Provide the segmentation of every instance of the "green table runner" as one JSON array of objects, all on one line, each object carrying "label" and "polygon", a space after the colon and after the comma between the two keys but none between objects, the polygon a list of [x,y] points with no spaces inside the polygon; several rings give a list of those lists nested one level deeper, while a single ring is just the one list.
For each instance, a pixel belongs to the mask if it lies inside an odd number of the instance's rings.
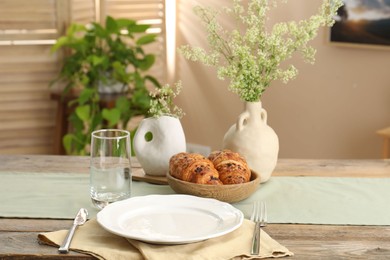
[{"label": "green table runner", "polygon": [[[311,177],[310,177],[272,177],[267,183],[260,185],[257,191],[249,198],[233,205],[242,211],[248,219],[254,200],[262,200],[267,202],[268,210],[268,219],[270,223],[296,223],[329,224],[382,225],[390,225],[390,179],[366,178]],[[90,211],[90,217],[94,217],[98,211],[93,208],[89,196],[89,176],[85,174],[59,173],[21,173],[1,172],[0,177],[0,217],[62,218],[73,218],[79,208],[84,207]],[[150,194],[174,194],[173,190],[167,185],[157,185],[140,182],[133,182],[133,196],[138,196]]]}]

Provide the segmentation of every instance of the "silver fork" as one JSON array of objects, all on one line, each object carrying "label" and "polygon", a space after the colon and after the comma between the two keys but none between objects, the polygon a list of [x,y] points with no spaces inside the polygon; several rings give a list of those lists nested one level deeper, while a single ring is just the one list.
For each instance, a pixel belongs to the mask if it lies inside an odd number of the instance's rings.
[{"label": "silver fork", "polygon": [[255,222],[256,223],[253,235],[252,242],[251,255],[259,255],[260,251],[260,241],[261,227],[262,227],[266,226],[267,222],[267,209],[266,204],[267,203],[258,201],[253,203],[253,208],[251,218],[251,220]]}]

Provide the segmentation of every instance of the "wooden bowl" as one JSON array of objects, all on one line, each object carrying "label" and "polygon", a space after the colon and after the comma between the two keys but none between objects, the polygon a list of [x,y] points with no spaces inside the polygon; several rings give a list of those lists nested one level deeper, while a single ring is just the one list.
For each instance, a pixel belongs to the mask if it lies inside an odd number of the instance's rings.
[{"label": "wooden bowl", "polygon": [[176,178],[172,176],[168,172],[167,177],[168,183],[170,186],[176,193],[192,195],[201,197],[212,198],[222,201],[230,203],[238,202],[247,198],[253,193],[255,192],[260,183],[260,178],[258,174],[253,171],[251,173],[251,178],[249,182],[241,184],[219,185],[213,185],[199,184],[183,181]]}]

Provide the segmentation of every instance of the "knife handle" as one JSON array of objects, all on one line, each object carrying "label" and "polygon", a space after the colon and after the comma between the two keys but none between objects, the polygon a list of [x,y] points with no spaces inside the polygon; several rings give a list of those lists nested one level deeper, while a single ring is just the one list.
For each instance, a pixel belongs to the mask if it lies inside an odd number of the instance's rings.
[{"label": "knife handle", "polygon": [[69,247],[75,231],[76,230],[77,224],[73,224],[71,228],[68,232],[67,235],[64,240],[62,244],[59,248],[58,251],[61,253],[68,253],[69,251]]}]

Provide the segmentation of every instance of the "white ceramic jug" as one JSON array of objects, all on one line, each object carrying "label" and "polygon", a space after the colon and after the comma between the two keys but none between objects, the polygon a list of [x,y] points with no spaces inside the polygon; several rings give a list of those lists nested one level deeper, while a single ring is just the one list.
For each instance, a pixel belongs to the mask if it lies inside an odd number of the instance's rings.
[{"label": "white ceramic jug", "polygon": [[239,153],[246,159],[249,167],[260,175],[262,183],[268,181],[276,165],[279,151],[279,143],[277,135],[272,128],[267,125],[267,115],[266,110],[262,108],[261,102],[247,102],[245,105],[245,111],[239,116],[236,124],[232,125],[225,135],[223,141],[223,147]]},{"label": "white ceramic jug", "polygon": [[[134,137],[133,143],[137,159],[143,168],[146,174],[156,176],[165,176],[169,169],[169,159],[175,154],[186,151],[186,142],[184,132],[180,120],[174,117],[166,116],[162,116],[157,118],[152,117],[143,119],[138,128]],[[151,140],[147,140],[146,135],[152,136]]]}]

